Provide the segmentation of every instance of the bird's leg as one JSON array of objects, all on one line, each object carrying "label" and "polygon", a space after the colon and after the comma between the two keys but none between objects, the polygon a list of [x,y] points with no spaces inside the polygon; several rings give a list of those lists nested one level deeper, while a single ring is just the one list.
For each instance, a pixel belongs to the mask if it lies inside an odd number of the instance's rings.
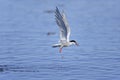
[{"label": "bird's leg", "polygon": [[63,52],[62,51],[63,46],[61,46],[59,50],[59,53]]},{"label": "bird's leg", "polygon": [[59,51],[60,54],[62,52],[62,48],[60,48]]}]

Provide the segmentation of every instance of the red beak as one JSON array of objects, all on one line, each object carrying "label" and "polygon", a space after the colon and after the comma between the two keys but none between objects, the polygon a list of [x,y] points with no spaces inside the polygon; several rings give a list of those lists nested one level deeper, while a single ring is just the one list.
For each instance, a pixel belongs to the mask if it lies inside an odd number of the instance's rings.
[{"label": "red beak", "polygon": [[76,43],[77,46],[80,46],[78,45],[80,44]]}]

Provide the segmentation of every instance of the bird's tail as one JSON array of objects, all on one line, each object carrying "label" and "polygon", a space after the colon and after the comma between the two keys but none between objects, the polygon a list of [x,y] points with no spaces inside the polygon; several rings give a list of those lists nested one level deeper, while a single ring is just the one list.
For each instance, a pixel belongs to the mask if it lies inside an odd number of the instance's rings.
[{"label": "bird's tail", "polygon": [[60,47],[62,45],[58,44],[56,44],[52,45],[53,48]]}]

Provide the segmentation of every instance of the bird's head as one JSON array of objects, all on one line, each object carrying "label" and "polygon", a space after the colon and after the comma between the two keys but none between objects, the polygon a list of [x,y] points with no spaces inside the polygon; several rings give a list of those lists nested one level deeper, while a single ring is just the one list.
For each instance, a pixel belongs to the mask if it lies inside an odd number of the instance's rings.
[{"label": "bird's head", "polygon": [[74,40],[70,40],[71,43],[78,46],[80,45]]}]

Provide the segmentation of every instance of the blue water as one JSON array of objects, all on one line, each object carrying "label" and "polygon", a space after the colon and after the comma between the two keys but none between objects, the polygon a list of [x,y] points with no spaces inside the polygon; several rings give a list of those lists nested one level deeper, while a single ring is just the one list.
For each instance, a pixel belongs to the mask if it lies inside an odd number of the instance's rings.
[{"label": "blue water", "polygon": [[[0,80],[119,80],[120,78],[120,4],[120,0],[0,0]],[[52,48],[51,45],[58,42],[59,38],[59,31],[57,26],[55,22],[54,11],[56,6],[58,6],[60,10],[64,10],[67,16],[67,18],[71,28],[71,34],[70,38],[76,40],[81,46],[74,46],[68,47],[63,49],[62,53],[59,53],[59,48]]]}]

